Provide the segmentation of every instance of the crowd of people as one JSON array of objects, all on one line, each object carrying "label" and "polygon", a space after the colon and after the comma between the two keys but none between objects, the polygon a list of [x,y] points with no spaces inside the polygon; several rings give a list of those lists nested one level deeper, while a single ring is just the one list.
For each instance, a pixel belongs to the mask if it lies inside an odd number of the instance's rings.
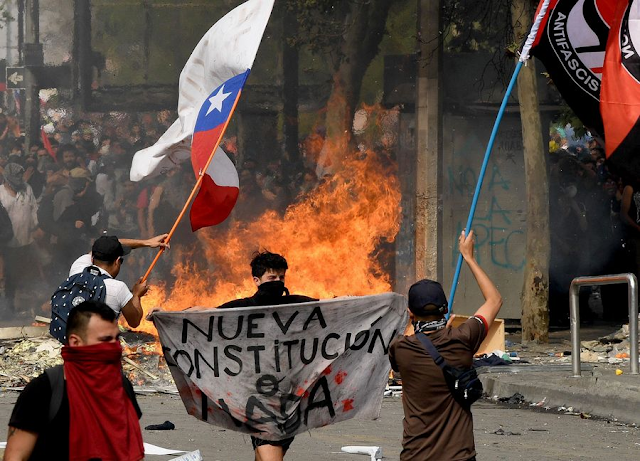
[{"label": "crowd of people", "polygon": [[[568,143],[565,131],[561,128],[552,132],[549,147],[549,182],[551,255],[550,270],[550,313],[552,325],[568,325],[569,307],[569,288],[572,279],[578,276],[599,275],[632,272],[638,273],[637,241],[640,234],[640,217],[635,203],[640,197],[637,186],[626,182],[606,165],[604,149],[596,138],[589,136]],[[589,297],[601,298],[603,319],[615,321],[626,319],[627,312],[626,289],[623,285],[597,288],[582,288],[580,304],[582,320],[591,321],[597,316],[589,307]]]},{"label": "crowd of people", "polygon": [[[34,299],[45,305],[53,288],[64,279],[72,262],[90,247],[93,240],[104,233],[126,237],[148,238],[169,231],[187,199],[194,181],[191,165],[187,162],[158,177],[138,183],[130,182],[129,172],[134,152],[153,144],[172,122],[171,114],[167,111],[134,115],[98,115],[75,119],[62,111],[47,124],[40,140],[25,151],[24,137],[15,118],[0,112],[0,216],[11,221],[12,232],[0,235],[0,317],[13,318],[18,314],[34,314]],[[285,178],[280,160],[272,159],[262,165],[249,155],[239,156],[235,136],[223,141],[223,147],[237,164],[242,192],[232,218],[249,222],[268,209],[283,213],[289,204],[318,185],[315,171],[302,165]],[[186,255],[181,249],[194,249],[200,243],[189,227],[188,220],[183,220],[172,240],[175,251],[171,251],[171,258],[163,258],[153,275],[168,283],[172,281],[171,267]],[[150,255],[139,255],[129,259],[123,278],[130,283],[144,273],[150,262]],[[30,304],[16,302],[19,296],[30,299]]]}]

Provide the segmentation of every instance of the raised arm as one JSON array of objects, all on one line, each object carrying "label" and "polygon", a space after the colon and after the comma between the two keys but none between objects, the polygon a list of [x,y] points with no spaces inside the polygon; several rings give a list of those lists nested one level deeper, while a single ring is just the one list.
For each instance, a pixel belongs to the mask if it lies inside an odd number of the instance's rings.
[{"label": "raised arm", "polygon": [[475,278],[486,302],[477,310],[475,314],[483,317],[486,321],[489,328],[491,326],[499,311],[502,305],[502,298],[496,287],[484,271],[477,262],[474,255],[474,234],[472,230],[466,237],[464,230],[459,237],[459,248],[462,255]]},{"label": "raised arm", "polygon": [[119,238],[120,243],[124,246],[127,246],[134,249],[145,247],[152,248],[156,248],[160,247],[169,248],[169,244],[165,242],[169,234],[162,234],[148,239],[135,239]]},{"label": "raised arm", "polygon": [[142,320],[143,314],[143,310],[140,298],[146,295],[149,288],[146,282],[143,282],[141,277],[133,287],[132,290],[133,297],[128,302],[122,309],[122,313],[129,326],[132,328],[137,328]]}]

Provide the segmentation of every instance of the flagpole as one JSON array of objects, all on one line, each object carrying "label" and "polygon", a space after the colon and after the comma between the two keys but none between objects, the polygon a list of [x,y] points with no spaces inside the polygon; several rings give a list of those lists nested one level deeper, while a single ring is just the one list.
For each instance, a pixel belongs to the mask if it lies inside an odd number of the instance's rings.
[{"label": "flagpole", "polygon": [[[484,178],[497,133],[505,111],[507,103],[517,80],[517,78],[525,61],[530,57],[529,53],[538,31],[540,25],[547,11],[550,0],[545,0],[542,4],[539,12],[522,49],[519,59],[504,96],[489,139],[472,202],[465,229],[466,235],[471,231],[473,220]],[[445,317],[449,319],[453,306],[463,260],[463,255],[459,253],[449,297],[449,310]]]},{"label": "flagpole", "polygon": [[[237,96],[222,129],[219,137],[203,169],[200,170],[198,179],[186,201],[186,202],[171,229],[164,243],[169,243],[180,222],[186,213],[190,204],[203,181],[204,175],[213,159],[216,151],[220,143],[238,103],[241,94],[241,90]],[[147,280],[153,268],[156,264],[166,248],[162,247],[160,249],[143,277],[142,282]]]}]

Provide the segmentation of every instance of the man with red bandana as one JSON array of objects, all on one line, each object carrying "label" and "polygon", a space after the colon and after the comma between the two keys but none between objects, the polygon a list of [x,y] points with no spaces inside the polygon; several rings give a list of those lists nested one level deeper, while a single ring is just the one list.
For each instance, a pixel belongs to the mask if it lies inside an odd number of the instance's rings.
[{"label": "man with red bandana", "polygon": [[[122,374],[121,360],[122,350],[118,340],[120,335],[114,311],[104,303],[87,301],[74,308],[69,315],[67,326],[67,345],[62,347],[63,374],[46,372],[29,383],[19,396],[10,419],[4,461],[31,460],[70,460],[137,461],[144,458],[143,442],[138,420],[141,415],[131,384]],[[64,380],[59,407],[50,403],[56,399],[60,383],[52,382],[52,375]]]}]

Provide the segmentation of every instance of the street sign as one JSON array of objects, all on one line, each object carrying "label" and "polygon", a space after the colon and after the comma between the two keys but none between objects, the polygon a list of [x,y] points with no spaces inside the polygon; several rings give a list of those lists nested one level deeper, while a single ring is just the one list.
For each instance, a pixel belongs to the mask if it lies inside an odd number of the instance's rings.
[{"label": "street sign", "polygon": [[6,78],[7,88],[12,89],[25,88],[25,67],[6,67]]}]

